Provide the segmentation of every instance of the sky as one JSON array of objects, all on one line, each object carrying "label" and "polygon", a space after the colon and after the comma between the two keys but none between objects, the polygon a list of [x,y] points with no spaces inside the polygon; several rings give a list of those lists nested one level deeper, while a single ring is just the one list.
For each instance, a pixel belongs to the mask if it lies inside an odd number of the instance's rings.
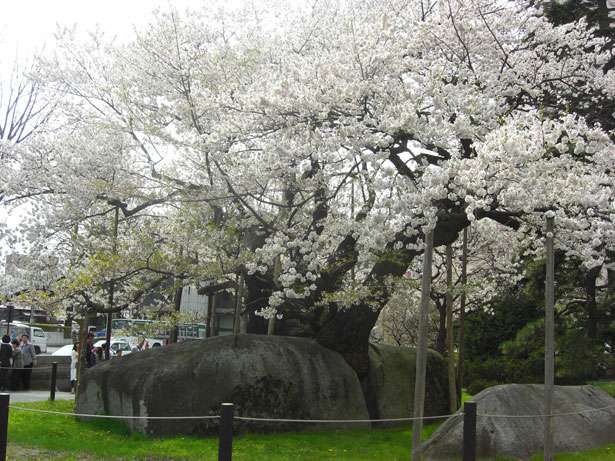
[{"label": "sky", "polygon": [[[172,6],[180,10],[200,7],[205,0],[30,0],[4,0],[2,4],[2,12],[0,16],[0,79],[6,79],[7,75],[16,59],[21,62],[28,62],[35,53],[52,51],[54,42],[54,34],[59,26],[75,26],[80,30],[92,30],[98,27],[110,36],[115,36],[120,42],[131,38],[135,26],[140,28],[147,24],[152,10]],[[0,226],[4,223],[10,224],[18,222],[23,211],[15,210],[8,216],[8,210],[0,208]],[[2,263],[3,255],[8,248],[0,241],[0,267]]]},{"label": "sky", "polygon": [[0,60],[9,57],[17,51],[22,56],[39,49],[46,43],[50,46],[53,41],[53,35],[56,30],[57,24],[70,26],[75,24],[80,28],[88,30],[98,26],[121,39],[129,37],[134,26],[146,24],[150,13],[153,9],[171,4],[181,9],[191,6],[197,7],[203,3],[199,0],[107,0],[103,1],[87,0],[20,0],[3,2],[0,24]]}]

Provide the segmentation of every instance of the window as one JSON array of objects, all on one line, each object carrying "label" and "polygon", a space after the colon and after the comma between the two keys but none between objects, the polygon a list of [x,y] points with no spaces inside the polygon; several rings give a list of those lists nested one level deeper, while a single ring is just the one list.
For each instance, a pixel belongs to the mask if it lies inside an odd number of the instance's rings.
[{"label": "window", "polygon": [[39,330],[37,329],[33,331],[33,335],[37,337],[45,337],[45,334],[43,330]]}]

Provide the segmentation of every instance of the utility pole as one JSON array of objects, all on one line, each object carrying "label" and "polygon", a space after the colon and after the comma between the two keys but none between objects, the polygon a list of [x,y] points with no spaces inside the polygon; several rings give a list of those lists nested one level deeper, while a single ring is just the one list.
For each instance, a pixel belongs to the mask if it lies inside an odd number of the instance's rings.
[{"label": "utility pole", "polygon": [[433,230],[429,230],[425,237],[425,248],[423,258],[423,266],[419,323],[418,340],[416,352],[416,363],[413,417],[417,418],[413,424],[412,453],[412,461],[420,461],[420,447],[424,408],[427,348],[428,323],[432,269],[433,247]]},{"label": "utility pole", "polygon": [[[106,343],[105,358],[107,361],[110,357],[110,352],[112,328],[112,312],[114,305],[114,283],[112,280],[109,285],[108,302],[109,313],[107,313],[106,324]],[[115,207],[113,224],[112,245],[112,258],[117,254],[118,227],[119,221],[119,207]]]},{"label": "utility pole", "polygon": [[546,264],[545,297],[545,371],[544,394],[545,421],[544,428],[544,461],[553,461],[553,448],[552,407],[554,384],[554,357],[555,353],[554,334],[554,212],[549,210],[546,214]]}]

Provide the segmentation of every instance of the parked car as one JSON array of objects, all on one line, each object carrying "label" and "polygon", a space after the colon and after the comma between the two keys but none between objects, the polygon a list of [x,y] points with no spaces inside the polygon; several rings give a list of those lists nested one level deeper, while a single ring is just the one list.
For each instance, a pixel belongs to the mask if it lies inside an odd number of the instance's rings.
[{"label": "parked car", "polygon": [[[122,351],[122,355],[126,355],[131,353],[132,349],[129,343],[122,339],[115,339],[111,338],[110,349],[112,357],[118,354],[116,353],[121,350]],[[107,340],[100,340],[93,344],[95,349],[101,348],[103,344],[105,344]]]},{"label": "parked car", "polygon": [[68,344],[68,345],[63,346],[51,354],[53,356],[71,356],[73,346],[72,344]]},{"label": "parked car", "polygon": [[[111,352],[112,356],[117,355],[118,350],[122,350],[122,355],[126,355],[131,353],[131,348],[128,342],[124,340],[120,339],[111,339]],[[55,356],[71,356],[73,345],[69,344],[61,347],[51,355]],[[99,340],[93,345],[95,349],[100,348],[107,341],[103,340]]]}]

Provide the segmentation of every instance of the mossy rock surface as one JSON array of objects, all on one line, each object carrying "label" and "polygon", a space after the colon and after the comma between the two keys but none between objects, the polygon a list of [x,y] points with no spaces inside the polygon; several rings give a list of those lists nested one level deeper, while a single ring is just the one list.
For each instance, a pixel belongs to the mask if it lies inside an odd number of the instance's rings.
[{"label": "mossy rock surface", "polygon": [[[374,418],[380,419],[413,417],[416,356],[415,349],[411,348],[380,344],[370,344],[369,355],[370,369],[367,382],[367,399],[370,412]],[[428,355],[426,377],[426,389],[424,415],[429,416],[446,415],[448,410],[447,363],[439,353],[429,350]]]},{"label": "mossy rock surface", "polygon": [[[218,415],[221,402],[235,403],[235,415],[264,418],[317,419],[367,419],[368,415],[361,387],[356,375],[339,354],[327,349],[308,339],[276,336],[252,335],[239,335],[236,345],[232,336],[217,337],[204,340],[185,342],[130,355],[99,364],[84,373],[77,401],[77,411],[81,413],[140,416],[187,416]],[[217,433],[218,425],[217,420],[125,420],[133,430],[153,435],[189,434],[194,435]],[[319,426],[291,423],[271,423],[237,422],[236,430],[283,431]],[[332,424],[326,423],[319,427],[331,428]]]}]

